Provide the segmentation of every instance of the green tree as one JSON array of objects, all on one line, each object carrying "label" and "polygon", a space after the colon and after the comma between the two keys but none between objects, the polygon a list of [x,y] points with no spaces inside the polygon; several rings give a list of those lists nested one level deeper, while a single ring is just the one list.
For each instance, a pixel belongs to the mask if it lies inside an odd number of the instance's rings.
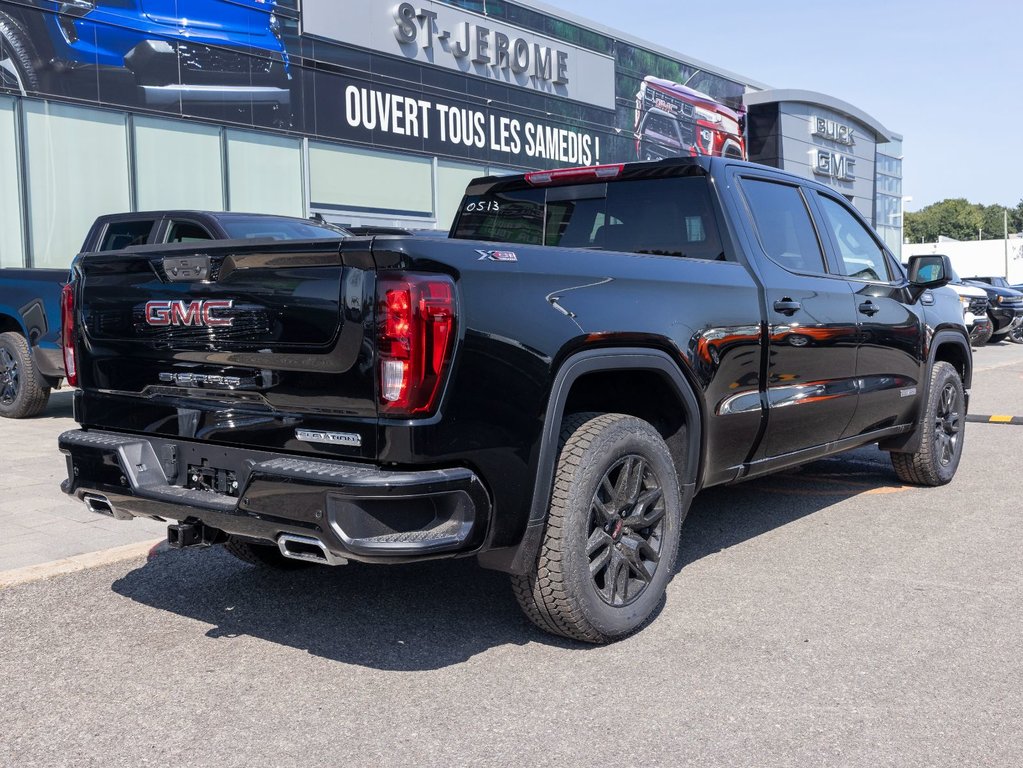
[{"label": "green tree", "polygon": [[936,242],[940,235],[958,240],[977,239],[979,233],[984,227],[984,215],[983,206],[971,203],[963,198],[941,200],[916,212],[905,213],[904,236],[911,242]]}]

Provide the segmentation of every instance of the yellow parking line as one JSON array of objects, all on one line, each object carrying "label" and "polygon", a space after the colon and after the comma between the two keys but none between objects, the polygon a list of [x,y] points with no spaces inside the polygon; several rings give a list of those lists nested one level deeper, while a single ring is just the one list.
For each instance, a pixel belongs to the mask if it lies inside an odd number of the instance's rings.
[{"label": "yellow parking line", "polygon": [[993,415],[989,417],[989,422],[996,423],[1010,423],[1014,418],[1010,415]]}]

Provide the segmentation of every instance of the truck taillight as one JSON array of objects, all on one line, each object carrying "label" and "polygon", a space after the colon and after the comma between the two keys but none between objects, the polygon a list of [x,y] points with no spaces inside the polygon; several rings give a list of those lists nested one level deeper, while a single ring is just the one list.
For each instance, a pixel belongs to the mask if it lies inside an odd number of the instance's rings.
[{"label": "truck taillight", "polygon": [[78,380],[76,358],[74,343],[74,325],[75,305],[73,284],[68,283],[63,286],[61,294],[61,339],[66,380],[69,386],[78,386]]},{"label": "truck taillight", "polygon": [[403,275],[381,275],[377,282],[378,328],[378,348],[380,360],[380,402],[383,413],[391,415],[411,415],[429,413],[434,409],[452,356],[456,330],[457,311],[453,281],[448,276]]}]

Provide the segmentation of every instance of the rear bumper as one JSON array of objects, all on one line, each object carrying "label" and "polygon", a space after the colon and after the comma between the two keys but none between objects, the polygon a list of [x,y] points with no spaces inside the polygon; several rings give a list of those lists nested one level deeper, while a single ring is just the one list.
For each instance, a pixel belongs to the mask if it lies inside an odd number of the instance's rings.
[{"label": "rear bumper", "polygon": [[[490,499],[478,477],[466,467],[417,471],[388,471],[369,465],[298,457],[183,441],[92,430],[73,430],[59,436],[59,448],[67,457],[68,477],[61,490],[88,502],[89,508],[124,520],[135,516],[198,524],[237,536],[272,543],[285,534],[316,539],[336,558],[377,562],[399,562],[478,552],[489,527]],[[189,479],[212,471],[227,493],[197,488]]]}]

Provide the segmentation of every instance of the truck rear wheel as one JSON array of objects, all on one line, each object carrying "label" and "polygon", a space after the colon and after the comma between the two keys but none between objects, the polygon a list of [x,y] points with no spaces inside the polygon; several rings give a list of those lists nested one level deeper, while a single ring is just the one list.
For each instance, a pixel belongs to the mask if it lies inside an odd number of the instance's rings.
[{"label": "truck rear wheel", "polygon": [[24,336],[16,332],[0,333],[0,416],[8,418],[24,418],[37,415],[46,407],[50,394],[50,388],[46,386],[33,361],[28,343]]},{"label": "truck rear wheel", "polygon": [[649,423],[628,415],[587,413],[570,416],[563,426],[548,521],[538,557],[531,573],[512,576],[513,588],[522,609],[536,625],[547,631],[585,642],[606,643],[628,635],[643,626],[662,601],[676,558],[682,514],[678,480],[671,454],[659,433]]},{"label": "truck rear wheel", "polygon": [[954,477],[962,454],[965,422],[965,399],[963,385],[958,372],[950,363],[938,361],[932,368],[927,402],[920,427],[922,431],[920,447],[916,453],[890,453],[892,462],[897,475],[901,481],[918,485],[935,486],[946,484]]}]

